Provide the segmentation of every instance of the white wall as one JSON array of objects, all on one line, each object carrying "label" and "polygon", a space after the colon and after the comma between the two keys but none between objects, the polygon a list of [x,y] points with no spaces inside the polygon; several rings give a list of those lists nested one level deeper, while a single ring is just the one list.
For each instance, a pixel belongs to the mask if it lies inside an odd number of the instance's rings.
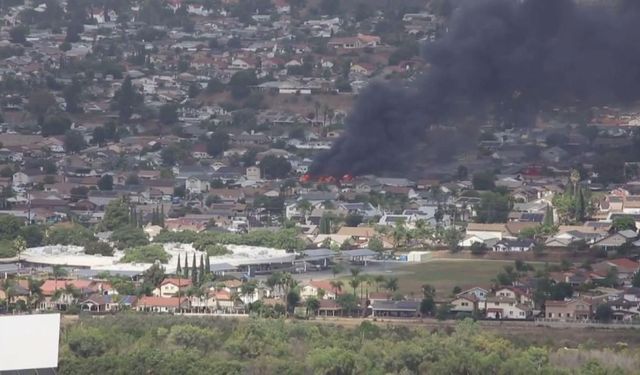
[{"label": "white wall", "polygon": [[24,315],[0,316],[0,371],[4,371],[47,368],[56,368],[58,364],[60,321],[60,314],[38,314],[34,315]]}]

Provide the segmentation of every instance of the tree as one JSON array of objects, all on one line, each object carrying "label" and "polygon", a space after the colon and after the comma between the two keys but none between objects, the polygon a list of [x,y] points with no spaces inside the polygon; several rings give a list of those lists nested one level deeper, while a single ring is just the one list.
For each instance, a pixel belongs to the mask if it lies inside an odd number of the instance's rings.
[{"label": "tree", "polygon": [[101,177],[97,183],[98,189],[102,191],[108,191],[113,190],[113,179],[112,175],[106,174],[102,176]]},{"label": "tree", "polygon": [[604,322],[610,322],[613,317],[613,311],[610,305],[604,303],[599,305],[598,305],[595,312],[595,316],[594,316],[597,321]]},{"label": "tree", "polygon": [[282,179],[288,176],[291,171],[291,164],[285,159],[281,157],[277,157],[272,155],[267,155],[260,163],[260,167],[263,173],[267,179]]},{"label": "tree", "polygon": [[77,113],[83,111],[79,103],[82,96],[82,85],[79,80],[74,78],[71,84],[67,86],[63,89],[63,96],[65,100],[66,106],[66,111],[70,113]]},{"label": "tree", "polygon": [[318,299],[315,297],[309,297],[305,302],[307,315],[311,314],[316,315],[320,307],[320,303]]},{"label": "tree", "polygon": [[313,208],[312,204],[307,200],[303,199],[296,202],[296,208],[302,215],[304,219],[305,223],[306,223],[308,216],[311,212]]},{"label": "tree", "polygon": [[631,216],[620,216],[615,218],[614,218],[612,226],[613,230],[617,232],[625,230],[630,230],[637,231],[637,230],[634,218]]},{"label": "tree", "polygon": [[345,225],[349,227],[356,227],[361,224],[363,220],[363,216],[362,215],[352,214],[348,214],[345,218]]},{"label": "tree", "polygon": [[436,310],[436,305],[434,300],[433,297],[429,297],[422,299],[420,306],[420,311],[423,316],[433,316]]},{"label": "tree", "polygon": [[67,117],[63,115],[57,114],[47,116],[41,126],[41,132],[43,136],[62,135],[66,133],[71,127],[71,120]]},{"label": "tree", "polygon": [[493,190],[495,187],[495,177],[493,173],[489,172],[483,172],[481,173],[477,173],[473,175],[472,182],[473,186],[475,190]]},{"label": "tree", "polygon": [[625,157],[622,153],[616,152],[610,152],[598,156],[594,163],[594,170],[598,175],[598,180],[603,184],[624,182],[624,169]]},{"label": "tree", "polygon": [[147,245],[149,242],[148,238],[145,232],[140,228],[125,225],[117,227],[113,232],[111,236],[111,241],[113,241],[119,249],[123,249]]},{"label": "tree", "polygon": [[12,43],[21,44],[26,44],[27,42],[27,38],[30,32],[30,30],[28,26],[24,25],[19,25],[14,27],[9,30],[9,36]]},{"label": "tree", "polygon": [[225,151],[229,148],[229,144],[230,140],[228,133],[221,131],[217,131],[211,135],[207,142],[206,146],[207,152],[210,156],[214,157],[218,157]]},{"label": "tree", "polygon": [[65,133],[64,142],[64,147],[67,152],[75,153],[79,152],[86,147],[86,143],[84,138],[82,134],[78,131],[74,130],[69,130]]},{"label": "tree", "polygon": [[544,218],[543,225],[548,227],[552,227],[554,225],[553,208],[549,205],[547,205]]},{"label": "tree", "polygon": [[224,90],[224,84],[217,78],[212,78],[208,81],[206,90],[208,94],[213,94],[221,92]]},{"label": "tree", "polygon": [[397,291],[399,287],[398,284],[398,279],[395,277],[390,277],[386,280],[385,285],[385,289],[386,289],[391,292],[393,292]]},{"label": "tree", "polygon": [[159,117],[160,122],[166,125],[170,125],[175,124],[178,120],[178,105],[172,103],[168,103],[161,106],[159,112],[158,119]]},{"label": "tree", "polygon": [[640,288],[640,272],[636,272],[633,276],[632,281],[632,286],[638,288]]},{"label": "tree", "polygon": [[128,75],[124,80],[120,89],[114,94],[114,106],[119,111],[120,119],[123,121],[128,121],[132,115],[137,106],[142,103],[142,97],[132,85],[131,79]]},{"label": "tree", "polygon": [[466,166],[462,165],[458,166],[458,167],[456,176],[458,180],[463,181],[461,180],[466,180],[468,177],[468,170]]},{"label": "tree", "polygon": [[26,250],[27,246],[26,241],[20,236],[19,236],[14,240],[13,245],[13,247],[16,255],[18,259],[18,262],[20,262],[20,255]]},{"label": "tree", "polygon": [[128,203],[123,199],[119,199],[110,202],[106,207],[104,216],[102,221],[100,224],[101,229],[107,231],[112,231],[119,227],[129,225],[130,223],[130,209]]},{"label": "tree", "polygon": [[459,249],[459,244],[464,238],[464,234],[459,230],[454,227],[445,230],[443,234],[443,239],[451,251],[454,252]]},{"label": "tree", "polygon": [[378,254],[382,253],[384,249],[384,245],[382,241],[379,237],[375,236],[368,241],[368,248],[373,251],[377,252]]},{"label": "tree", "polygon": [[38,124],[42,125],[44,122],[45,116],[48,111],[56,105],[56,101],[53,95],[49,92],[45,90],[36,90],[30,95],[29,100],[27,104],[26,109],[37,118]]},{"label": "tree", "polygon": [[481,194],[480,202],[477,207],[477,214],[476,221],[482,223],[503,223],[507,221],[508,215],[512,207],[512,205],[508,195],[494,192],[486,192]]},{"label": "tree", "polygon": [[231,91],[232,96],[236,99],[242,99],[247,97],[250,93],[250,87],[258,84],[258,80],[256,76],[255,71],[251,70],[242,70],[235,73],[230,79],[229,84]]}]

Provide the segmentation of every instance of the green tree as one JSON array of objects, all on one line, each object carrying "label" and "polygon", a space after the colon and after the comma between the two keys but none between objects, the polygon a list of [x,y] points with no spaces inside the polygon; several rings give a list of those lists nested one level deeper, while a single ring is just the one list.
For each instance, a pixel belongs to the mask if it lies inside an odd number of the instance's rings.
[{"label": "green tree", "polygon": [[161,106],[159,112],[158,119],[159,117],[160,122],[166,125],[171,125],[175,124],[178,120],[178,105],[173,103],[169,103]]},{"label": "green tree", "polygon": [[632,216],[618,216],[620,217],[616,217],[613,221],[612,228],[616,231],[631,230],[635,231],[637,230],[636,226],[635,221]]},{"label": "green tree", "polygon": [[85,140],[83,136],[79,131],[73,130],[69,130],[65,133],[64,142],[64,146],[66,151],[71,153],[75,153],[79,152],[85,148],[86,148],[86,144]]},{"label": "green tree", "polygon": [[608,322],[612,320],[613,316],[613,311],[610,305],[604,303],[597,306],[594,317],[595,317],[595,319],[601,322]]},{"label": "green tree", "polygon": [[47,112],[56,106],[56,101],[53,95],[49,92],[45,90],[37,90],[33,91],[29,98],[26,109],[37,118],[38,124],[43,125]]},{"label": "green tree", "polygon": [[133,87],[131,79],[128,75],[124,80],[120,89],[115,94],[113,99],[114,107],[119,111],[120,119],[123,121],[128,121],[133,114],[135,109],[142,103],[142,95]]},{"label": "green tree", "polygon": [[100,229],[108,231],[112,231],[120,227],[125,226],[130,224],[130,208],[128,203],[123,199],[117,199],[112,201],[107,205],[103,219],[100,224]]},{"label": "green tree", "polygon": [[268,179],[282,179],[288,176],[291,171],[291,165],[285,158],[269,155],[262,159],[260,163],[260,167],[264,176]]},{"label": "green tree", "polygon": [[495,177],[493,173],[489,172],[484,172],[480,173],[473,174],[472,183],[475,190],[487,190],[487,191],[495,189]]},{"label": "green tree", "polygon": [[477,214],[476,221],[482,223],[502,223],[507,221],[508,215],[512,207],[512,205],[508,195],[494,192],[486,192],[481,194],[480,202],[476,208]]},{"label": "green tree", "polygon": [[12,43],[21,44],[27,44],[27,38],[30,32],[30,30],[28,26],[24,25],[19,25],[14,27],[9,30],[9,36]]},{"label": "green tree", "polygon": [[118,226],[113,232],[111,236],[111,240],[115,243],[117,248],[121,249],[125,249],[131,247],[143,246],[148,244],[149,242],[148,238],[145,232],[140,228],[129,226]]},{"label": "green tree", "polygon": [[251,70],[243,70],[235,73],[230,79],[229,84],[231,91],[232,96],[236,99],[241,99],[245,98],[250,95],[250,87],[258,84],[258,80],[256,76],[255,71]]},{"label": "green tree", "polygon": [[102,176],[101,177],[97,183],[98,189],[102,191],[108,191],[113,190],[113,179],[112,175],[106,174]]}]

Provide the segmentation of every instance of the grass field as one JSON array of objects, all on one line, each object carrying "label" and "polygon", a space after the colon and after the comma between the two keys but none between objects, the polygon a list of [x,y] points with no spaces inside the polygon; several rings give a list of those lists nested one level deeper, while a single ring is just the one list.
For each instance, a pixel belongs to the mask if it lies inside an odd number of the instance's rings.
[{"label": "grass field", "polygon": [[513,261],[475,260],[438,260],[425,263],[415,264],[395,269],[399,282],[399,291],[407,295],[412,293],[418,296],[421,295],[421,287],[425,284],[429,284],[435,287],[437,296],[441,298],[449,296],[455,286],[460,286],[463,290],[474,286],[478,286],[486,288],[490,286],[491,280],[507,265],[514,265]]}]

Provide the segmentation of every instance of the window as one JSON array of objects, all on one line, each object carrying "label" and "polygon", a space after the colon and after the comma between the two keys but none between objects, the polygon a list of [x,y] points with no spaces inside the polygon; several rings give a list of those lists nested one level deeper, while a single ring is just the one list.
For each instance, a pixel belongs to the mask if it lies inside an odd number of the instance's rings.
[{"label": "window", "polygon": [[520,316],[524,316],[525,315],[523,311],[520,311],[519,314]]},{"label": "window", "polygon": [[511,309],[509,312],[509,315],[513,315],[513,311]]},{"label": "window", "polygon": [[562,317],[562,313],[558,313],[558,317]]}]

